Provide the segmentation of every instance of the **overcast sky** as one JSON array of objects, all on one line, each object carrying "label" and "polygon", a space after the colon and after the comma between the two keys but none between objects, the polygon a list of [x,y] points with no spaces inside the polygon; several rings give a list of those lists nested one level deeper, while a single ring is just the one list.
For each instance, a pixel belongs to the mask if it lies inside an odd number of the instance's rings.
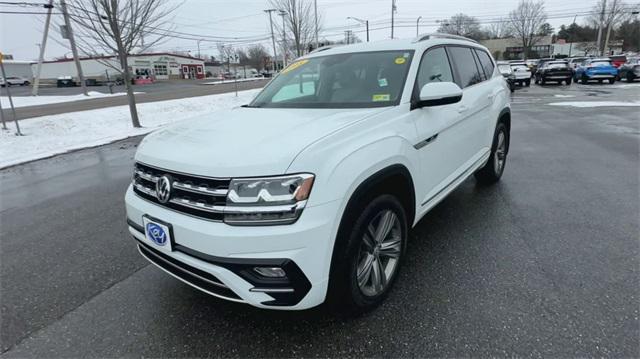
[{"label": "overcast sky", "polygon": [[[268,15],[262,11],[270,7],[268,0],[185,0],[175,13],[172,21],[176,31],[210,38],[200,42],[201,52],[205,54],[217,55],[215,37],[222,38],[221,42],[233,43],[235,47],[242,47],[252,43],[261,42],[271,49]],[[418,16],[422,16],[420,32],[434,32],[437,28],[437,19],[445,19],[460,12],[477,17],[481,23],[486,24],[505,16],[517,6],[518,0],[397,0],[397,5],[395,37],[414,37],[416,30],[415,24]],[[334,40],[344,39],[345,26],[350,26],[359,38],[365,40],[364,25],[360,26],[353,20],[346,20],[348,16],[370,20],[370,36],[372,41],[390,38],[390,24],[391,0],[317,0],[319,12],[323,19],[323,29],[319,37]],[[32,60],[38,57],[37,44],[41,42],[45,15],[33,15],[0,14],[0,52],[12,54],[16,60]],[[590,10],[597,0],[545,0],[545,6],[550,22],[556,29],[562,24],[571,24],[575,15]],[[66,40],[61,39],[57,31],[51,31],[45,57],[50,58],[71,54]],[[153,50],[190,50],[194,56],[197,52],[197,42],[193,40],[172,39]],[[0,5],[0,11],[33,11],[44,12],[44,9]],[[62,15],[54,15],[53,25],[61,23]],[[43,3],[47,0],[24,0],[28,2]],[[585,16],[578,15],[577,23],[581,23]],[[281,23],[281,18],[274,15],[274,22]],[[183,2],[176,0],[168,0],[174,4]]]}]

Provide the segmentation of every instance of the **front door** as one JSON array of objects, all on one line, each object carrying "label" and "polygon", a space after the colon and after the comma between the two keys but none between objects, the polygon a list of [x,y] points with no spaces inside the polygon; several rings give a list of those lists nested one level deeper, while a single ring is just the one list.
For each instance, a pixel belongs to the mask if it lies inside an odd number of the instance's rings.
[{"label": "front door", "polygon": [[[427,210],[437,201],[440,194],[444,192],[452,173],[461,166],[465,159],[464,139],[459,135],[465,125],[460,123],[462,118],[460,102],[453,104],[418,108],[411,111],[409,115],[414,123],[418,136],[413,148],[420,153],[421,171],[420,179],[416,182],[417,192],[416,196],[421,202],[422,210]],[[418,99],[420,89],[426,84],[432,82],[454,82],[455,78],[445,47],[439,46],[427,50],[422,57],[415,82],[413,93],[414,101]]]}]

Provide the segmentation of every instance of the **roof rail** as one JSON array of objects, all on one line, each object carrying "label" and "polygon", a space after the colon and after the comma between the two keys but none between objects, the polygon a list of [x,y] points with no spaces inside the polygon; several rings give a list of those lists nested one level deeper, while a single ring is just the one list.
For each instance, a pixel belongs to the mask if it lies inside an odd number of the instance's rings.
[{"label": "roof rail", "polygon": [[325,51],[330,49],[336,46],[328,45],[327,46],[323,46],[316,49],[310,52],[310,54]]},{"label": "roof rail", "polygon": [[424,34],[420,35],[413,41],[414,43],[424,41],[431,39],[443,38],[446,39],[453,39],[473,42],[478,43],[477,41],[463,36],[451,34],[441,33],[431,33],[427,34]]}]

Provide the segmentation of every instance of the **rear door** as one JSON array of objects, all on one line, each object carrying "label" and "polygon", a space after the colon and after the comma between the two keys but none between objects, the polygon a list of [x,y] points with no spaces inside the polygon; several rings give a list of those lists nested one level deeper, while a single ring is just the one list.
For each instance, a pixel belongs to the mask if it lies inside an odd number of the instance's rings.
[{"label": "rear door", "polygon": [[[490,122],[489,115],[494,96],[492,92],[495,87],[491,81],[487,81],[487,76],[480,65],[473,49],[469,47],[455,46],[449,46],[447,50],[452,60],[458,85],[463,89],[463,96],[458,111],[461,116],[457,132],[464,144],[459,150],[465,159],[456,173],[464,172],[484,155],[487,151],[486,136],[488,126]],[[493,71],[489,75],[493,81]]]}]

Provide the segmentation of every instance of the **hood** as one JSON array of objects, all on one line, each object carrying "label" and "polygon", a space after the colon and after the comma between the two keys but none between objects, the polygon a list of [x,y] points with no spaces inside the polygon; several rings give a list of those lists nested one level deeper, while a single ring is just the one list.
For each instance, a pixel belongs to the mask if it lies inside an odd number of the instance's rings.
[{"label": "hood", "polygon": [[313,142],[354,122],[384,111],[386,108],[356,109],[306,109],[236,108],[184,121],[157,131],[149,135],[142,141],[136,154],[136,160],[154,166],[180,172],[216,177],[229,177],[275,175],[284,173],[298,153]]}]

